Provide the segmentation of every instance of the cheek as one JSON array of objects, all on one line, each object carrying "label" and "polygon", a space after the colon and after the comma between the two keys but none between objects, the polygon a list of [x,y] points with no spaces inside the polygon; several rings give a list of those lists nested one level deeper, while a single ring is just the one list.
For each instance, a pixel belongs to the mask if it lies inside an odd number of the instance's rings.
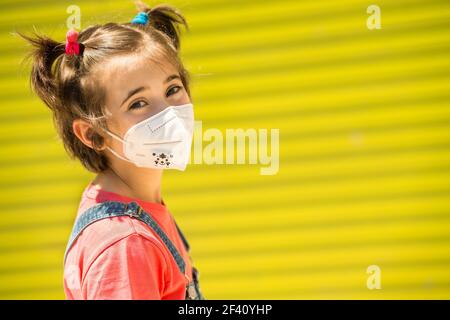
[{"label": "cheek", "polygon": [[107,125],[110,131],[123,138],[125,135],[128,129],[133,125],[134,125],[135,121],[132,117],[127,116],[123,114],[114,114],[108,118],[107,121]]},{"label": "cheek", "polygon": [[183,89],[181,94],[179,94],[179,98],[177,99],[181,102],[180,104],[190,103],[188,102],[190,102],[190,98],[188,94],[185,89]]},{"label": "cheek", "polygon": [[118,119],[118,126],[120,129],[121,134],[122,132],[122,136],[124,136],[131,127],[138,123],[145,118],[141,119],[141,117],[131,116],[127,116],[123,115],[122,117]]}]

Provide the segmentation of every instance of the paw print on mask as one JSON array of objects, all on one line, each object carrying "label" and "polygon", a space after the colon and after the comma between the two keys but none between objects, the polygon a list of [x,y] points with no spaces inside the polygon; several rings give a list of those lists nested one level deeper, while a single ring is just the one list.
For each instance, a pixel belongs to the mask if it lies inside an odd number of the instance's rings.
[{"label": "paw print on mask", "polygon": [[168,167],[170,164],[170,158],[173,158],[173,154],[168,155],[164,153],[156,154],[158,153],[152,153],[153,157],[157,158],[154,161],[155,165],[160,166],[164,166]]}]

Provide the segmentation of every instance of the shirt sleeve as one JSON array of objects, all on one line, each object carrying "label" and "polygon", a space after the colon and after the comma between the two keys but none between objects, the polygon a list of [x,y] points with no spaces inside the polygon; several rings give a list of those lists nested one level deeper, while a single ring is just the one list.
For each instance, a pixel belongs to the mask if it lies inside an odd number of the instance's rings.
[{"label": "shirt sleeve", "polygon": [[156,243],[138,234],[132,234],[108,246],[101,254],[94,259],[86,273],[82,282],[82,294],[85,299],[90,300],[145,300],[160,300],[164,289],[165,281],[165,274],[167,274],[167,264],[163,253]]}]

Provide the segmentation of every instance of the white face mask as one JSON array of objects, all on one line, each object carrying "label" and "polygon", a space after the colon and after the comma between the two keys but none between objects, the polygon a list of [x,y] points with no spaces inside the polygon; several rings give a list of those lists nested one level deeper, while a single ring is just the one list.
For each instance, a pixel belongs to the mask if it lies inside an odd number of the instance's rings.
[{"label": "white face mask", "polygon": [[193,105],[190,103],[177,106],[170,106],[158,113],[132,126],[126,133],[123,139],[108,131],[105,131],[114,138],[122,142],[123,146],[123,152],[126,158],[121,156],[110,148],[106,147],[115,155],[121,159],[132,163],[139,167],[155,168],[162,169],[176,169],[184,171],[189,160],[193,134],[194,124],[194,120]]}]

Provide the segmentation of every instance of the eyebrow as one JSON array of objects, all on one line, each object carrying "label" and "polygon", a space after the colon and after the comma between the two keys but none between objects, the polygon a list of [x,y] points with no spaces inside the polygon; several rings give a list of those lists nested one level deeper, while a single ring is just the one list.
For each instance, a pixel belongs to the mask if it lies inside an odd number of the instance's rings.
[{"label": "eyebrow", "polygon": [[[131,97],[137,93],[138,93],[144,90],[145,89],[150,88],[148,87],[142,86],[129,91],[126,97],[123,101],[121,105],[121,106]],[[175,79],[181,79],[179,75],[175,74],[171,74],[164,82],[165,83],[167,83]]]}]

